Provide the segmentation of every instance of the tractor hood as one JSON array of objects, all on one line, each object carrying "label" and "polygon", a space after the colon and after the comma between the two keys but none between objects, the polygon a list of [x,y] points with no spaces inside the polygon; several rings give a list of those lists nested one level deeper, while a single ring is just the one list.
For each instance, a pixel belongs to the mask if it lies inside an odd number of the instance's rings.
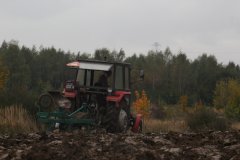
[{"label": "tractor hood", "polygon": [[87,62],[80,62],[76,61],[74,62],[68,63],[67,66],[70,67],[75,67],[81,69],[93,70],[108,71],[111,69],[112,65],[112,64],[103,63],[99,63],[93,62],[95,63]]}]

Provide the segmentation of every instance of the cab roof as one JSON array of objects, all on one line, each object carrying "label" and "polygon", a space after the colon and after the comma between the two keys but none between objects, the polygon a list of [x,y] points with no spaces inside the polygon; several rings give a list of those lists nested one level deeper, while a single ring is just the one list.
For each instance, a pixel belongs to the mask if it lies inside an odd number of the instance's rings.
[{"label": "cab roof", "polygon": [[103,61],[93,60],[79,60],[77,61],[71,62],[67,64],[65,64],[69,67],[77,68],[81,69],[96,70],[105,71],[109,71],[112,67],[112,66],[116,64],[121,65],[125,65],[130,67],[130,64],[126,63],[112,62]]}]

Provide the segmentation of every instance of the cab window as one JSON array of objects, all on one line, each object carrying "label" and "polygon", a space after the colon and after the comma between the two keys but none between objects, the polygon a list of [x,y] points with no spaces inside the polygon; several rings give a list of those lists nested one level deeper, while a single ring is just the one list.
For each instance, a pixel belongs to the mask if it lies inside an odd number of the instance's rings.
[{"label": "cab window", "polygon": [[129,84],[130,83],[129,80],[129,68],[125,67],[125,89],[128,90],[130,89]]},{"label": "cab window", "polygon": [[124,85],[122,84],[124,83],[123,78],[123,66],[116,66],[115,82],[115,88],[118,89],[123,89]]},{"label": "cab window", "polygon": [[79,71],[78,69],[77,80],[78,84],[80,85],[84,85],[84,84],[85,70],[80,69]]}]

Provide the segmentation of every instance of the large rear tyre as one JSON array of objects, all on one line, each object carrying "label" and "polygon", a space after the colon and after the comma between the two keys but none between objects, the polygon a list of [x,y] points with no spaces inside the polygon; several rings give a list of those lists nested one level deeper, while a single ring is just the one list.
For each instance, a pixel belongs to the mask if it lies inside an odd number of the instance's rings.
[{"label": "large rear tyre", "polygon": [[107,107],[106,113],[103,120],[103,125],[107,132],[114,133],[126,132],[128,128],[128,117],[126,111],[120,107],[117,107],[113,104],[112,104]]}]

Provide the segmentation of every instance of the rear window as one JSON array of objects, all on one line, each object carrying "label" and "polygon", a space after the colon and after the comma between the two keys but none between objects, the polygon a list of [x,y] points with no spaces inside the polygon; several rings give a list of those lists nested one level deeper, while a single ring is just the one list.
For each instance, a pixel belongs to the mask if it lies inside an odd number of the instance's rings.
[{"label": "rear window", "polygon": [[78,69],[77,80],[78,84],[80,85],[84,85],[84,82],[85,70],[80,69],[79,71]]},{"label": "rear window", "polygon": [[116,66],[116,71],[115,84],[115,88],[118,89],[123,89],[123,67],[121,66]]}]

